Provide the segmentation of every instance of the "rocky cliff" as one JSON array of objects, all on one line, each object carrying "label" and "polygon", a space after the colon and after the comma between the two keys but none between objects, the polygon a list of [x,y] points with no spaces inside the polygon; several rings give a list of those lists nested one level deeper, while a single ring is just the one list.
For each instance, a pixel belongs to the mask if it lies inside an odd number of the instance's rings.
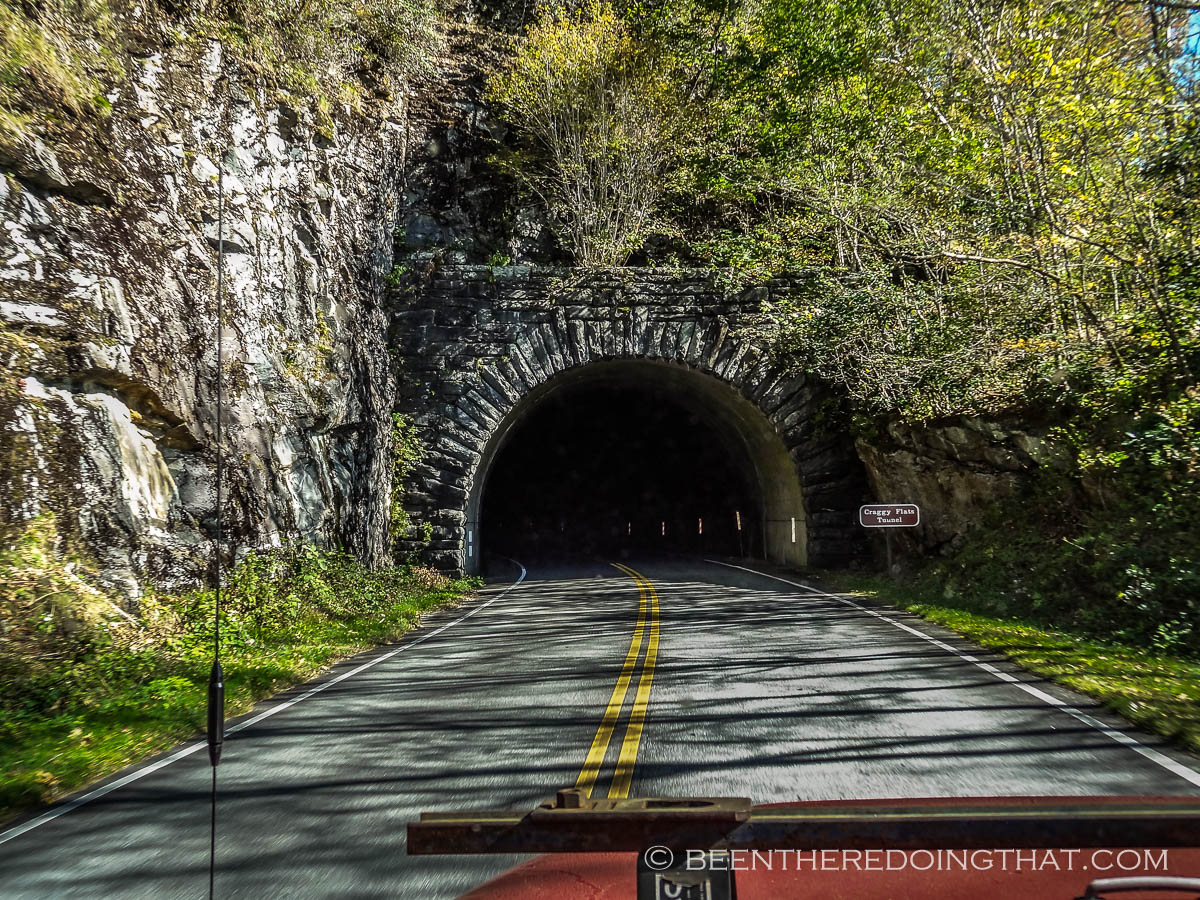
[{"label": "rocky cliff", "polygon": [[224,160],[226,456],[230,463],[226,519],[238,544],[271,545],[289,537],[343,542],[369,562],[386,555],[391,393],[381,296],[383,280],[391,265],[394,219],[408,132],[403,98],[334,109],[318,123],[308,107],[283,101],[212,42],[143,55],[109,95],[111,114],[101,120],[73,123],[52,142],[28,138],[0,156],[0,221],[0,516],[11,531],[40,515],[53,514],[66,551],[96,561],[105,587],[133,597],[151,583],[168,588],[196,580],[208,563],[215,520],[214,487],[217,358],[215,306],[219,160]]},{"label": "rocky cliff", "polygon": [[[498,52],[495,35],[465,21],[452,30],[452,52],[438,61],[444,84],[414,110],[403,96],[317,111],[319,104],[288,100],[211,40],[137,52],[123,79],[104,97],[110,114],[58,122],[46,140],[0,141],[0,360],[0,530],[15,534],[37,516],[53,515],[63,554],[93,562],[103,586],[132,598],[151,585],[169,589],[199,580],[210,561],[215,522],[216,306],[218,163],[224,160],[225,380],[228,401],[224,450],[229,476],[225,518],[237,547],[270,546],[290,538],[345,545],[367,563],[383,562],[388,550],[392,412],[419,413],[419,378],[397,393],[395,374],[405,346],[426,339],[388,308],[386,283],[397,249],[409,271],[498,257],[544,263],[555,258],[544,230],[530,225],[507,180],[489,160],[505,136],[480,97],[482,58]],[[921,501],[925,522],[902,539],[908,550],[927,552],[953,547],[990,500],[1015,494],[1045,452],[1039,436],[973,419],[925,426],[899,425],[857,447],[875,499]],[[850,507],[833,524],[853,527]]]},{"label": "rocky cliff", "polygon": [[966,534],[979,524],[990,503],[1019,496],[1039,466],[1052,463],[1063,451],[1049,442],[1039,429],[972,417],[958,417],[951,420],[925,423],[890,422],[881,435],[856,441],[856,449],[864,465],[873,498],[881,502],[917,502],[921,508],[921,525],[894,531],[898,549],[920,555],[957,550]]}]

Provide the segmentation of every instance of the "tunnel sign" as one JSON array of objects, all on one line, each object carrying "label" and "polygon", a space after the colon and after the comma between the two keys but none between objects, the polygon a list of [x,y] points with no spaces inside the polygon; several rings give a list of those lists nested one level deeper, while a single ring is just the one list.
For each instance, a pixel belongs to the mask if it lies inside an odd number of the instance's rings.
[{"label": "tunnel sign", "polygon": [[860,525],[869,528],[908,527],[920,525],[920,516],[919,507],[914,504],[868,504],[860,507],[859,514]]}]

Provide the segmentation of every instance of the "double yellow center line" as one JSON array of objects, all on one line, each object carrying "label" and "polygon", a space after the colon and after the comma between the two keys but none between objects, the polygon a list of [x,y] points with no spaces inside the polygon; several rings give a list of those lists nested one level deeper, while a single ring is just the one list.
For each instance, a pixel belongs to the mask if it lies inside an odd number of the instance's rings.
[{"label": "double yellow center line", "polygon": [[635,580],[640,594],[638,619],[622,668],[576,784],[576,788],[591,796],[625,704],[625,698],[636,671],[644,641],[646,649],[635,695],[609,790],[608,797],[619,798],[628,796],[650,696],[659,641],[659,602],[657,594],[649,579],[629,567],[614,562],[614,566]]}]

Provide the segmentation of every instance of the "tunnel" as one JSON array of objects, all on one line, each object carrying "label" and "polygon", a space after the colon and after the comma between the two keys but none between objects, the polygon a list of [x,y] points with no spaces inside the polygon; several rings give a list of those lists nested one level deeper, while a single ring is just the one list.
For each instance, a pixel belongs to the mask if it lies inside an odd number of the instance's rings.
[{"label": "tunnel", "polygon": [[474,478],[467,508],[465,567],[470,572],[487,571],[489,561],[504,558],[536,563],[581,557],[615,559],[660,554],[763,558],[803,565],[806,557],[804,512],[799,478],[793,461],[767,417],[734,388],[715,377],[681,365],[649,360],[613,360],[590,363],[560,374],[523,397],[491,436]]}]

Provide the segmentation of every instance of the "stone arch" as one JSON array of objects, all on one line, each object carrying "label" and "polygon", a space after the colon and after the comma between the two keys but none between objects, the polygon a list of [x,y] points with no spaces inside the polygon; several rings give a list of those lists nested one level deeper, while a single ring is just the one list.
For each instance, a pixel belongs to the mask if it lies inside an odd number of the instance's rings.
[{"label": "stone arch", "polygon": [[479,278],[454,285],[433,309],[421,311],[425,324],[414,330],[408,356],[423,363],[410,393],[426,452],[409,485],[406,506],[417,520],[432,523],[433,539],[425,551],[431,562],[446,570],[477,571],[483,539],[477,528],[489,469],[508,436],[545,396],[585,379],[653,379],[702,411],[733,441],[740,442],[742,454],[753,468],[763,501],[766,555],[773,560],[800,565],[831,565],[861,552],[853,513],[864,492],[860,465],[847,437],[819,428],[815,414],[828,397],[820,385],[803,374],[780,370],[764,352],[737,334],[734,320],[747,304],[697,304],[694,290],[689,304],[663,303],[657,293],[641,290],[555,297],[529,290],[527,280],[505,285]]},{"label": "stone arch", "polygon": [[488,536],[482,532],[483,506],[492,466],[507,441],[542,402],[557,392],[588,384],[635,387],[652,382],[660,390],[665,389],[679,405],[707,419],[725,441],[730,456],[747,467],[758,495],[761,522],[757,523],[768,557],[779,562],[802,566],[808,562],[807,523],[800,477],[787,447],[766,417],[730,384],[703,371],[654,357],[614,358],[585,363],[559,372],[521,397],[489,436],[469,480],[464,524],[466,531],[462,563],[467,572],[477,571]]}]

